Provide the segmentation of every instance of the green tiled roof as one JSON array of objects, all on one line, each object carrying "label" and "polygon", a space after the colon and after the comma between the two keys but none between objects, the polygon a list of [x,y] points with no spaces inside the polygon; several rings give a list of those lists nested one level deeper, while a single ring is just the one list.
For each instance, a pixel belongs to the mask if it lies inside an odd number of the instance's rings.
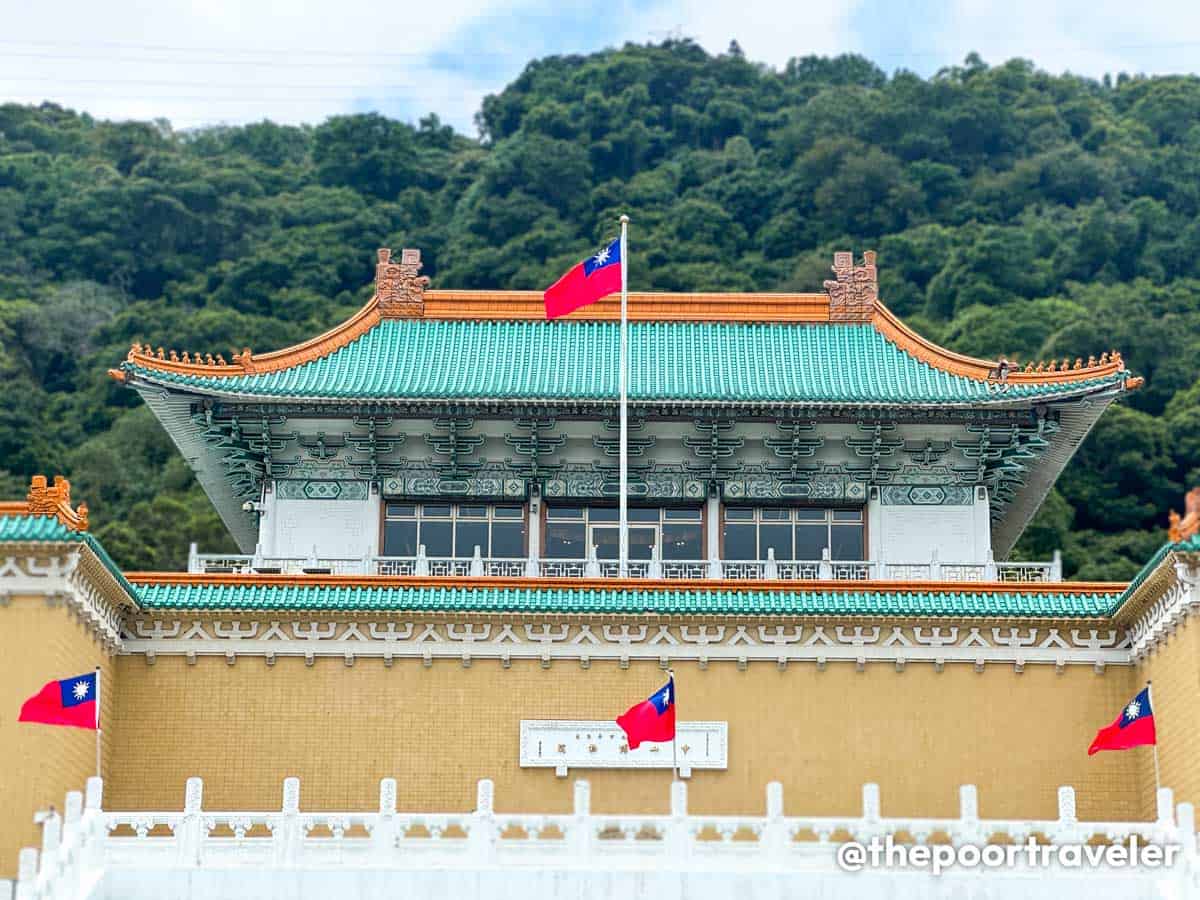
[{"label": "green tiled roof", "polygon": [[0,541],[11,541],[32,542],[79,540],[79,534],[66,527],[57,517],[48,515],[18,515],[16,516],[0,516]]},{"label": "green tiled roof", "polygon": [[1093,592],[931,592],[780,590],[727,591],[700,588],[664,589],[465,587],[294,585],[241,583],[235,584],[144,584],[137,587],[142,608],[224,611],[379,611],[584,614],[705,614],[759,616],[770,615],[971,616],[1079,618],[1104,616],[1113,607],[1113,594]]},{"label": "green tiled roof", "polygon": [[[186,375],[124,363],[125,370],[156,381],[220,393],[275,397],[352,398],[610,400],[618,394],[619,325],[609,322],[387,320],[329,355],[279,371],[226,377]],[[1004,401],[1084,390],[1115,379],[1031,385],[996,385],[939,370],[899,349],[870,324],[736,324],[689,322],[650,322],[630,324],[630,399],[640,401],[872,403],[972,403]]]},{"label": "green tiled roof", "polygon": [[12,516],[0,516],[0,542],[79,542],[87,545],[96,555],[101,562],[123,587],[130,597],[136,599],[137,591],[126,579],[121,570],[99,541],[90,533],[73,531],[61,522],[57,517],[48,515],[16,515]]}]

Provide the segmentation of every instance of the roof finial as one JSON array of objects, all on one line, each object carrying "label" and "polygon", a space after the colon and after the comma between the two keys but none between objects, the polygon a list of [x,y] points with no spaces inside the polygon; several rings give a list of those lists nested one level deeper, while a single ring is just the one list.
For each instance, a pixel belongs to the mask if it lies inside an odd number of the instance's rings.
[{"label": "roof finial", "polygon": [[402,249],[399,263],[393,262],[390,249],[382,248],[378,250],[376,274],[376,298],[380,314],[385,317],[422,317],[424,312],[424,289],[429,283],[429,277],[419,275],[422,266],[420,249]]}]

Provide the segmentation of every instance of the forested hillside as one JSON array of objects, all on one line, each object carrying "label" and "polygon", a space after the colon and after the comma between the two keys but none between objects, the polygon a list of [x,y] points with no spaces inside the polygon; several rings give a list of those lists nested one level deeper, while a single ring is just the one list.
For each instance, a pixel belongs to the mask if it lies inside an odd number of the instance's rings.
[{"label": "forested hillside", "polygon": [[436,287],[541,288],[612,231],[619,212],[631,214],[632,287],[668,290],[819,290],[835,249],[878,250],[883,300],[918,330],[962,352],[1024,360],[1084,356],[1117,347],[1146,385],[1104,416],[1021,544],[1020,553],[1042,558],[1061,545],[1068,572],[1087,579],[1129,577],[1164,539],[1165,515],[1200,471],[1200,78],[1120,78],[1113,83],[1047,75],[1018,60],[990,68],[974,58],[931,79],[885,73],[861,57],[796,59],[781,71],[754,64],[735,48],[715,58],[688,41],[533,62],[514,83],[482,104],[478,139],[459,135],[431,114],[415,126],[369,114],[336,118],[312,128],[264,124],[179,133],[165,123],[106,123],[53,106],[0,105],[0,497],[20,496],[33,472],[66,473],[91,509],[94,530],[123,565],[139,568],[180,567],[190,539],[213,551],[231,544],[181,458],[135,395],[106,377],[134,338],[192,351],[269,350],[306,338],[346,318],[369,296],[375,247],[420,246]]}]

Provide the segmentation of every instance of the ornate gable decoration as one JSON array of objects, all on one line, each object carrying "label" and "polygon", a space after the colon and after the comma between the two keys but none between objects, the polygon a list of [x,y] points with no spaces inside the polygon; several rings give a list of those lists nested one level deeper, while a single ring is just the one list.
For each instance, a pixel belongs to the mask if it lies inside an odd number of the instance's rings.
[{"label": "ornate gable decoration", "polygon": [[65,526],[75,531],[86,531],[88,524],[88,509],[86,504],[81,504],[74,510],[70,504],[70,485],[67,479],[62,476],[55,476],[53,484],[49,485],[46,476],[36,474],[32,479],[26,502],[28,510],[28,514],[54,516]]},{"label": "ornate gable decoration", "polygon": [[390,249],[382,248],[378,250],[376,278],[376,295],[379,313],[386,318],[424,317],[424,291],[430,280],[428,277],[419,275],[422,264],[419,249],[402,249],[399,263],[392,261]]},{"label": "ornate gable decoration", "polygon": [[862,266],[855,266],[852,252],[835,252],[833,270],[837,280],[825,280],[824,286],[830,298],[829,317],[830,322],[866,322],[872,319],[878,298],[876,255],[874,251],[864,252]]}]

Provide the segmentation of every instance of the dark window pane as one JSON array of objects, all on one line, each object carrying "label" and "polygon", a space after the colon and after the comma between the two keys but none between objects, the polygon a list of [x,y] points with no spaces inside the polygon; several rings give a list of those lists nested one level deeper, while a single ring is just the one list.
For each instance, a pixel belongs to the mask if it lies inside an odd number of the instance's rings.
[{"label": "dark window pane", "polygon": [[759,525],[759,559],[766,560],[768,548],[774,548],[774,559],[779,561],[792,559],[792,527],[786,524],[776,525],[765,525]]},{"label": "dark window pane", "polygon": [[390,521],[385,523],[383,555],[388,556],[415,556],[417,545],[417,524],[415,520],[406,521]]},{"label": "dark window pane", "polygon": [[619,510],[615,507],[588,507],[588,517],[590,522],[617,522],[619,517]]},{"label": "dark window pane", "polygon": [[449,520],[422,520],[420,524],[420,537],[419,542],[426,546],[426,555],[432,557],[447,557],[452,556],[452,537],[451,524]]},{"label": "dark window pane", "polygon": [[487,507],[474,505],[469,506],[465,505],[459,505],[457,512],[458,518],[486,518],[487,514]]},{"label": "dark window pane", "polygon": [[831,557],[835,560],[864,560],[863,533],[863,527],[859,525],[834,524],[831,529]]},{"label": "dark window pane", "polygon": [[656,534],[656,529],[643,527],[631,527],[629,530],[628,559],[641,561],[648,560],[652,558]]},{"label": "dark window pane", "polygon": [[656,523],[660,521],[661,511],[659,508],[629,508],[627,512],[629,521],[634,522],[652,522]]},{"label": "dark window pane", "polygon": [[786,521],[790,519],[790,510],[785,508],[764,508],[760,510],[760,519],[763,521]]},{"label": "dark window pane", "polygon": [[662,558],[668,560],[703,560],[703,554],[701,536],[701,528],[699,524],[673,524],[669,523],[662,526],[663,544]]},{"label": "dark window pane", "polygon": [[795,510],[795,518],[799,521],[804,521],[825,522],[827,515],[827,510],[823,509],[805,508],[799,508]]},{"label": "dark window pane", "polygon": [[459,557],[466,557],[473,556],[475,546],[479,546],[481,555],[489,556],[488,533],[488,523],[484,521],[460,520],[455,525],[455,555]]},{"label": "dark window pane", "polygon": [[757,550],[756,541],[757,527],[752,524],[732,524],[725,527],[723,536],[724,542],[724,558],[731,560],[752,560],[757,559]]},{"label": "dark window pane", "polygon": [[416,516],[416,508],[415,504],[408,504],[388,503],[386,511],[388,517],[398,517],[411,518]]},{"label": "dark window pane", "polygon": [[547,558],[566,559],[586,559],[585,535],[586,529],[584,523],[564,523],[548,522],[546,529],[546,541],[545,554]]},{"label": "dark window pane", "polygon": [[524,522],[506,521],[493,524],[491,540],[491,556],[502,558],[520,558],[526,556],[525,537],[525,527]]},{"label": "dark window pane", "polygon": [[751,508],[739,507],[727,507],[725,511],[725,517],[727,521],[746,521],[753,520],[755,511]]},{"label": "dark window pane", "polygon": [[583,519],[583,507],[554,506],[549,508],[547,514],[549,519]]},{"label": "dark window pane", "polygon": [[833,510],[833,521],[838,521],[857,522],[862,521],[862,513],[861,509],[837,509]]},{"label": "dark window pane", "polygon": [[796,559],[804,561],[820,560],[827,545],[828,533],[828,526],[822,521],[820,524],[811,524],[797,525],[795,529],[796,547]]},{"label": "dark window pane", "polygon": [[701,508],[669,508],[664,510],[664,518],[668,520],[683,521],[701,521]]},{"label": "dark window pane", "polygon": [[502,518],[507,519],[522,518],[524,511],[523,507],[519,506],[495,506],[493,512],[493,516],[498,519]]},{"label": "dark window pane", "polygon": [[450,506],[447,504],[424,504],[422,508],[422,515],[428,517],[434,517],[445,518],[450,516]]},{"label": "dark window pane", "polygon": [[602,560],[617,560],[619,555],[619,528],[610,526],[592,527],[591,532],[591,540],[596,549],[596,558]]}]

